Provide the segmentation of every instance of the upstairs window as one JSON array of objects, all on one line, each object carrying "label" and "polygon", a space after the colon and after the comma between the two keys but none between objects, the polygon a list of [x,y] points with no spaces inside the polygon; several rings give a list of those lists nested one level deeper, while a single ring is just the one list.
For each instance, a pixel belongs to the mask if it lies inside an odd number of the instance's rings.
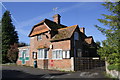
[{"label": "upstairs window", "polygon": [[75,32],[74,35],[74,40],[79,40],[79,36],[78,32]]},{"label": "upstairs window", "polygon": [[38,35],[37,38],[38,41],[42,40],[42,35]]}]

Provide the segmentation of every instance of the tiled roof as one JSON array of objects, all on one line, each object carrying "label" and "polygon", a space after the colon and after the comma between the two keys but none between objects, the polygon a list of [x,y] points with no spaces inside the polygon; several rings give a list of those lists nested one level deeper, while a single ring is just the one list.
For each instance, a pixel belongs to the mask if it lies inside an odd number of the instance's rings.
[{"label": "tiled roof", "polygon": [[47,31],[50,30],[43,24],[44,25],[40,25],[36,27],[32,30],[32,33],[28,36],[33,36]]},{"label": "tiled roof", "polygon": [[92,36],[85,38],[85,42],[89,44],[92,44],[93,38]]},{"label": "tiled roof", "polygon": [[66,39],[71,37],[74,31],[78,25],[74,25],[69,27],[58,29],[58,34],[57,34],[53,37],[51,41],[62,40],[62,39]]},{"label": "tiled roof", "polygon": [[[34,26],[31,31],[29,35],[29,37],[34,36],[34,35],[42,33],[48,31],[50,29],[46,29],[48,28],[45,26],[47,26],[51,29],[56,30],[57,29],[67,27],[65,26],[60,24],[56,24],[56,23],[48,19],[45,19],[43,20],[39,23],[35,25]],[[45,22],[46,25],[44,25]]]}]

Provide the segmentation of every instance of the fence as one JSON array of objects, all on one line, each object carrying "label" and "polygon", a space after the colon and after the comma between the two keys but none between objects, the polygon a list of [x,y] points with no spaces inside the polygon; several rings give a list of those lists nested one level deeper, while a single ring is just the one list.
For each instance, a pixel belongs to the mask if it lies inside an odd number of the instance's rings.
[{"label": "fence", "polygon": [[76,57],[75,59],[74,57],[75,64],[74,62],[75,66],[75,70],[79,70],[92,69],[98,67],[104,66],[105,64],[105,62],[104,61],[99,59],[100,58],[93,58],[89,57],[91,58],[85,57]]}]

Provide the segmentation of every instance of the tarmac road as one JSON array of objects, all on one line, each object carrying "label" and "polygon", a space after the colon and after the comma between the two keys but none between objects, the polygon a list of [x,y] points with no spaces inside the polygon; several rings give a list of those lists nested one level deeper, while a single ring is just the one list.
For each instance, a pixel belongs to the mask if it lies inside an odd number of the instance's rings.
[{"label": "tarmac road", "polygon": [[86,80],[86,79],[90,80],[90,79],[94,80],[92,79],[96,80],[100,79],[105,80],[114,80],[110,78],[107,78],[104,73],[105,71],[104,67],[100,67],[95,69],[80,71],[72,72],[66,72],[51,70],[45,70],[37,68],[28,67],[24,66],[12,65],[4,65],[1,70],[2,72],[2,80],[11,79],[11,80],[16,79],[14,80],[22,79],[27,80],[25,79],[32,80],[41,79],[39,80],[44,79],[53,79],[51,80],[58,79],[62,80],[65,79],[63,80],[69,79],[73,80],[75,79],[79,80],[78,79],[82,80],[80,79],[84,79]]}]

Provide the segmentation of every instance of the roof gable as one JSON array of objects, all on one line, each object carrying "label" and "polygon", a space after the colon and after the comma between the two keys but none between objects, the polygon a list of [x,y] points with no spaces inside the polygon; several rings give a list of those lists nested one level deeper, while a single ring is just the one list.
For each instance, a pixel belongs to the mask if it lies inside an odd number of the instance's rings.
[{"label": "roof gable", "polygon": [[[39,23],[33,26],[33,27],[29,35],[29,37],[42,33],[50,30],[53,29],[55,30],[60,28],[67,27],[65,26],[60,24],[56,24],[56,23],[48,19],[45,19],[43,20]],[[44,26],[43,27],[43,25],[44,25]]]},{"label": "roof gable", "polygon": [[94,41],[92,36],[88,36],[90,37],[85,38],[85,42],[89,44],[92,44]]},{"label": "roof gable", "polygon": [[65,39],[71,38],[71,37],[75,30],[78,26],[79,25],[74,25],[69,27],[58,29],[58,34],[57,34],[53,37],[51,41],[53,41]]},{"label": "roof gable", "polygon": [[47,26],[43,24],[44,25],[40,25],[38,26],[33,28],[33,29],[29,35],[31,37],[35,35],[43,33],[50,30]]}]

